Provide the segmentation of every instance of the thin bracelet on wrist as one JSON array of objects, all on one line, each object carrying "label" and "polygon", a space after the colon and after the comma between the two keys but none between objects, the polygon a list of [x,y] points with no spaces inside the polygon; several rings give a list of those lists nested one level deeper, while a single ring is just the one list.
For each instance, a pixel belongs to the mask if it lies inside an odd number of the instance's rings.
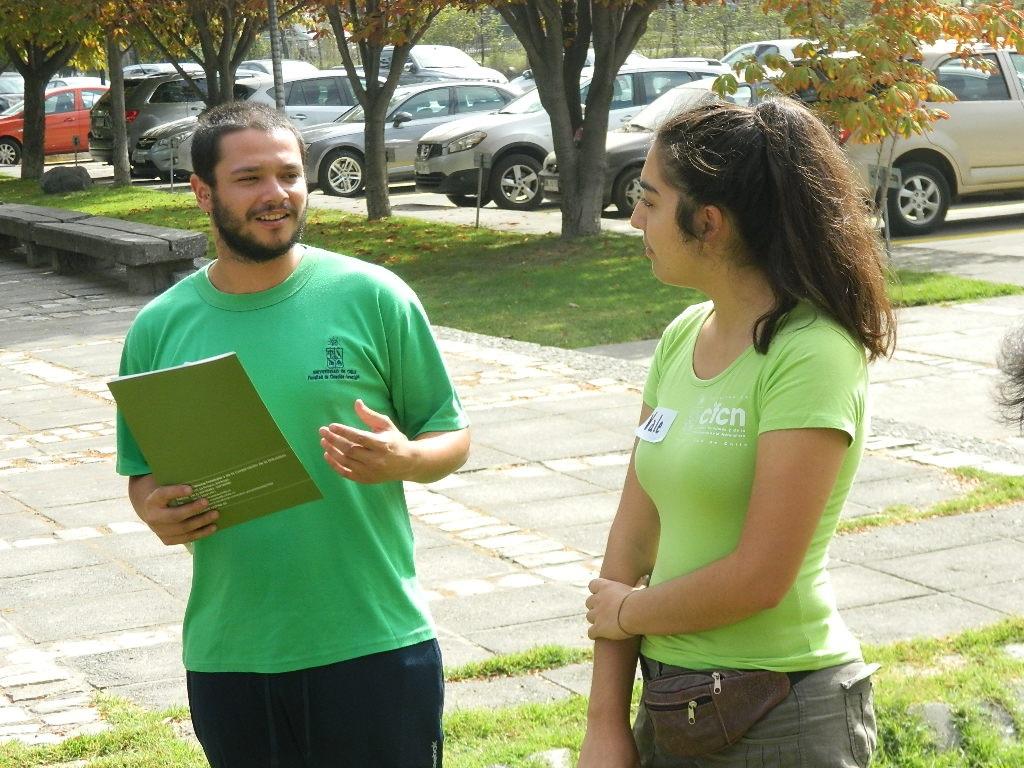
[{"label": "thin bracelet on wrist", "polygon": [[617,610],[616,621],[618,629],[629,638],[638,636],[625,630],[621,623],[621,614],[626,601],[636,590],[634,589],[625,595],[620,603]]}]

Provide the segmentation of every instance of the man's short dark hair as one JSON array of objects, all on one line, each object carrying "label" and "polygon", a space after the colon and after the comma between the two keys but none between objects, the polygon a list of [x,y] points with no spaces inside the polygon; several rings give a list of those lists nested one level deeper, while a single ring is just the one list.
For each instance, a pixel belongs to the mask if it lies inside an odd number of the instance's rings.
[{"label": "man's short dark hair", "polygon": [[220,158],[220,143],[223,136],[240,130],[252,129],[268,133],[278,130],[286,130],[293,134],[299,147],[303,165],[306,159],[306,149],[301,134],[287,116],[264,104],[246,101],[231,102],[213,107],[200,115],[191,146],[192,171],[204,182],[211,187],[215,186],[214,169]]}]

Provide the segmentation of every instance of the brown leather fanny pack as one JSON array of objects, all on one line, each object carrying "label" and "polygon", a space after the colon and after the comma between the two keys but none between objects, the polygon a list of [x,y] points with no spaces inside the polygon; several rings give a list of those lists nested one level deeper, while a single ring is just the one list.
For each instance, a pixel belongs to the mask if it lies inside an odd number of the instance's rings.
[{"label": "brown leather fanny pack", "polygon": [[736,742],[758,721],[786,698],[791,688],[790,678],[785,673],[762,670],[709,670],[672,674],[645,682],[642,702],[653,725],[658,751],[682,757],[695,757],[716,752]]}]

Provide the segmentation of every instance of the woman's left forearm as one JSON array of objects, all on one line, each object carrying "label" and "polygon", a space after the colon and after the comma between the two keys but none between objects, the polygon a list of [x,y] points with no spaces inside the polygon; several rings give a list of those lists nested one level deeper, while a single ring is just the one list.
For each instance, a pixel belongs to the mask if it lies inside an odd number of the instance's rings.
[{"label": "woman's left forearm", "polygon": [[618,614],[622,629],[636,635],[670,635],[700,632],[735,623],[773,606],[778,602],[778,591],[767,584],[751,568],[742,566],[737,551],[693,572],[645,589],[633,591]]}]

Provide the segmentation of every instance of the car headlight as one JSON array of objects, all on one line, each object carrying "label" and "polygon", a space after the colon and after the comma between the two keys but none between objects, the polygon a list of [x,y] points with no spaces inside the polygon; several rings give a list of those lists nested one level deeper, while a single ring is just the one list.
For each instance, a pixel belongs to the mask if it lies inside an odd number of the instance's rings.
[{"label": "car headlight", "polygon": [[170,138],[164,138],[156,141],[154,145],[154,149],[166,149],[170,147]]},{"label": "car headlight", "polygon": [[442,144],[442,153],[446,154],[450,154],[470,149],[476,146],[486,138],[487,134],[482,131],[477,131]]}]

